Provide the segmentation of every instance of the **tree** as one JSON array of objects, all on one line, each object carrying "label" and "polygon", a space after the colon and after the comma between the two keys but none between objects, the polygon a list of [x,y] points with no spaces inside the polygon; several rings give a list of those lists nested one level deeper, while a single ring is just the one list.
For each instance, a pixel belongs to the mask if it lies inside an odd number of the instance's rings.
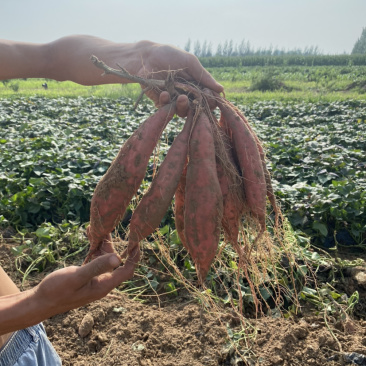
[{"label": "tree", "polygon": [[193,53],[196,55],[194,56],[200,57],[201,55],[201,48],[200,41],[198,40],[196,42],[195,40],[194,49]]},{"label": "tree", "polygon": [[230,40],[228,43],[227,51],[227,55],[228,57],[232,56],[233,52],[234,45],[233,44],[233,40]]},{"label": "tree", "polygon": [[228,49],[229,45],[228,40],[225,40],[222,51],[222,55],[224,56],[228,56]]},{"label": "tree", "polygon": [[239,56],[243,56],[251,54],[251,50],[249,41],[245,41],[245,39],[243,39],[239,45],[238,44],[237,51]]},{"label": "tree", "polygon": [[212,46],[212,42],[210,41],[207,47],[207,51],[206,56],[208,57],[212,57],[213,55]]},{"label": "tree", "polygon": [[184,47],[184,50],[188,52],[190,52],[191,48],[191,39],[189,38]]},{"label": "tree", "polygon": [[223,54],[222,46],[220,42],[217,47],[216,56],[222,56]]},{"label": "tree", "polygon": [[246,52],[246,49],[245,40],[243,39],[240,44],[239,44],[237,49],[238,53],[239,56],[243,56]]},{"label": "tree", "polygon": [[203,43],[201,51],[201,57],[207,57],[207,43],[206,39]]},{"label": "tree", "polygon": [[353,48],[351,53],[354,54],[366,54],[366,28],[363,28],[360,38],[357,40]]}]

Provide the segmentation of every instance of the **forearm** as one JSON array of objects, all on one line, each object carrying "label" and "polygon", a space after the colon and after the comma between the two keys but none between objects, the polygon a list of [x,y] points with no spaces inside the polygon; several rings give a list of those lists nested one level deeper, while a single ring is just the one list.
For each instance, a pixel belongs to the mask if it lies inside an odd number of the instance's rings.
[{"label": "forearm", "polygon": [[11,279],[4,271],[0,265],[0,298],[3,296],[13,294],[21,292],[20,291],[16,285]]},{"label": "forearm", "polygon": [[45,46],[41,44],[19,42],[4,40],[0,40],[0,80],[19,78],[25,78],[40,77],[44,71],[47,63],[47,59],[45,56]]},{"label": "forearm", "polygon": [[49,317],[48,313],[40,301],[35,298],[35,294],[33,290],[26,291],[10,295],[0,297],[0,335],[23,329],[36,324]]},{"label": "forearm", "polygon": [[102,72],[94,66],[90,60],[91,55],[95,55],[109,66],[117,68],[117,63],[124,67],[132,74],[137,73],[143,64],[143,60],[150,48],[155,46],[153,42],[145,41],[131,44],[121,43],[116,43],[95,37],[79,35],[62,38],[50,43],[42,44],[34,44],[10,41],[0,40],[0,79],[23,78],[48,78],[60,81],[70,80],[83,85],[93,85],[113,83],[126,83],[130,81],[111,75],[101,76]]}]

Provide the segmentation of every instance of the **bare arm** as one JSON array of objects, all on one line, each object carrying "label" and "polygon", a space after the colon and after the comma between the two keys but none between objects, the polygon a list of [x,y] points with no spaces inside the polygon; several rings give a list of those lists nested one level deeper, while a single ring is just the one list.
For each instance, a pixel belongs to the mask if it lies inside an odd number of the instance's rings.
[{"label": "bare arm", "polygon": [[121,262],[115,254],[106,254],[81,267],[73,266],[58,270],[49,275],[37,286],[30,290],[22,292],[16,291],[7,295],[0,297],[0,336],[8,333],[34,325],[56,314],[65,312],[71,309],[76,308],[101,298],[108,294],[112,289],[133,276],[134,271],[138,258],[133,262],[128,262],[122,267],[115,269]]},{"label": "bare arm", "polygon": [[13,281],[10,278],[5,272],[0,265],[0,297],[6,295],[19,293],[20,291]]},{"label": "bare arm", "polygon": [[197,58],[191,54],[172,46],[164,45],[148,41],[142,41],[135,43],[116,43],[96,37],[84,35],[74,35],[61,38],[51,43],[41,44],[18,42],[6,40],[0,40],[0,80],[15,78],[48,78],[60,81],[69,80],[85,85],[93,85],[115,83],[128,83],[129,81],[111,75],[101,76],[101,72],[90,62],[90,58],[93,54],[110,66],[116,68],[118,63],[132,74],[146,77],[152,74],[155,79],[165,79],[168,70],[180,70],[178,76],[190,81],[195,81],[201,85],[220,93],[223,89],[202,66]]},{"label": "bare arm", "polygon": [[[13,281],[11,279],[0,266],[0,298],[1,300],[2,296],[18,294],[20,293],[20,291]],[[0,348],[4,345],[11,335],[12,334],[11,332],[3,334],[0,331]],[[1,326],[0,324],[0,328],[1,330]],[[1,324],[1,319],[0,322]]]}]

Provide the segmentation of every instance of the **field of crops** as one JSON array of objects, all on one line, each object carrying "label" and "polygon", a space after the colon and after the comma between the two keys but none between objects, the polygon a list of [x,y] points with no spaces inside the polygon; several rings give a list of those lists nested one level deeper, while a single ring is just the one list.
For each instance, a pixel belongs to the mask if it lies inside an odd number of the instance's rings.
[{"label": "field of crops", "polygon": [[[264,145],[275,192],[285,220],[281,234],[273,230],[272,213],[268,220],[269,251],[264,240],[242,269],[234,250],[222,240],[219,245],[219,253],[208,276],[205,289],[198,288],[194,264],[184,250],[176,233],[172,208],[167,212],[157,232],[142,244],[144,254],[133,278],[115,289],[116,299],[106,299],[50,319],[45,324],[50,338],[66,365],[126,363],[136,365],[141,354],[153,364],[175,364],[180,357],[183,364],[237,365],[268,361],[268,365],[280,363],[321,365],[340,354],[339,350],[365,355],[364,342],[366,283],[359,274],[364,275],[364,251],[366,246],[366,98],[364,77],[366,66],[303,66],[286,64],[280,67],[217,67],[210,69],[215,78],[225,86],[226,94],[245,114]],[[140,89],[135,85],[87,87],[47,80],[48,90],[42,88],[43,80],[12,80],[0,86],[0,264],[19,285],[29,286],[28,280],[38,283],[46,271],[72,264],[80,264],[85,257],[88,244],[84,230],[89,220],[90,201],[97,183],[105,173],[125,140],[155,109],[146,99],[133,111],[133,105]],[[114,234],[125,240],[131,214],[136,204],[148,187],[157,168],[184,122],[176,116],[168,125],[150,161],[144,181],[128,209],[125,218]],[[88,313],[96,319],[92,334],[82,339],[78,334],[78,325]],[[258,298],[267,317],[257,318]],[[115,239],[116,247],[120,252],[124,243]],[[201,338],[202,326],[207,320],[205,335]],[[245,221],[240,235],[245,236]]]},{"label": "field of crops", "polygon": [[[316,102],[321,101],[330,102],[355,99],[360,100],[366,100],[366,84],[365,80],[366,66],[356,66],[351,64],[327,66],[306,66],[296,65],[270,66],[266,64],[262,66],[241,66],[209,67],[208,69],[216,79],[224,86],[227,98],[238,103],[251,104],[261,101],[267,101],[274,100],[287,102],[300,101]],[[33,79],[23,80],[17,80],[3,81],[0,85],[0,96],[10,98],[38,96],[43,96],[51,98],[64,97],[106,97],[115,99],[122,97],[137,99],[141,88],[135,84],[120,85],[116,84],[86,87],[70,82],[58,82],[51,80]],[[48,88],[44,89],[42,85],[46,80]]]},{"label": "field of crops", "polygon": [[[113,100],[105,98],[50,99],[39,97],[0,100],[0,142],[1,146],[0,197],[1,224],[16,227],[21,230],[35,230],[45,223],[64,224],[71,222],[86,223],[89,219],[89,204],[95,185],[105,172],[124,141],[131,133],[151,112],[153,108],[149,103],[132,111],[132,100],[124,99]],[[240,107],[248,117],[266,147],[269,167],[274,180],[275,192],[280,201],[284,213],[289,219],[295,229],[301,230],[309,236],[315,244],[331,247],[337,243],[343,245],[360,245],[365,241],[366,223],[366,156],[366,103],[356,100],[333,103],[300,103],[262,102]],[[146,189],[158,157],[162,157],[184,122],[177,119],[170,123],[164,134],[159,148],[147,174],[144,185]],[[173,226],[173,220],[166,219]]]}]

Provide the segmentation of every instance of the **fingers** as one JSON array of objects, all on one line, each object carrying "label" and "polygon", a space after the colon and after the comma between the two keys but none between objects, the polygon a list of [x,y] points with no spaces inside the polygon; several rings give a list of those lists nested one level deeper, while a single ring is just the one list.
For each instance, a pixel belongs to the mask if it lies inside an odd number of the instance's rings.
[{"label": "fingers", "polygon": [[163,106],[170,103],[171,101],[169,93],[166,91],[164,91],[160,93],[159,98],[159,106]]},{"label": "fingers", "polygon": [[[179,95],[177,98],[176,103],[176,107],[177,115],[181,117],[185,117],[187,115],[189,107],[189,101],[187,96],[185,95]],[[165,105],[171,103],[171,99],[169,93],[166,91],[160,92],[158,106],[160,107]]]},{"label": "fingers", "polygon": [[113,273],[110,280],[109,280],[114,288],[121,284],[122,283],[132,278],[137,264],[131,261],[126,261],[125,265],[116,269]]},{"label": "fingers", "polygon": [[94,278],[106,273],[111,272],[122,263],[120,259],[116,254],[107,254],[96,258],[90,262],[83,266],[79,267],[78,272],[78,278],[82,283],[86,283]]},{"label": "fingers", "polygon": [[99,279],[99,286],[103,287],[106,289],[110,290],[114,288],[133,277],[136,266],[140,259],[140,250],[139,246],[135,246],[129,254],[127,259],[124,265],[114,270],[110,276]]},{"label": "fingers", "polygon": [[182,117],[188,116],[187,115],[189,108],[189,100],[187,96],[182,94],[180,95],[179,95],[176,101],[177,116]]},{"label": "fingers", "polygon": [[[168,92],[166,91],[161,92],[159,95],[155,92],[151,91],[147,93],[148,97],[153,100],[153,101],[158,108],[171,103],[171,98]],[[186,117],[188,113],[189,107],[189,100],[187,95],[182,94],[177,97],[176,102],[176,112],[179,117]],[[207,98],[209,105],[210,109],[213,110],[217,107],[216,99],[216,95],[220,95],[208,88],[203,88],[203,92]]]},{"label": "fingers", "polygon": [[203,86],[216,92],[219,93],[223,92],[224,90],[223,86],[216,81],[207,70],[203,67],[195,55],[190,55],[190,58],[188,60],[188,71],[192,78],[198,82]]}]

